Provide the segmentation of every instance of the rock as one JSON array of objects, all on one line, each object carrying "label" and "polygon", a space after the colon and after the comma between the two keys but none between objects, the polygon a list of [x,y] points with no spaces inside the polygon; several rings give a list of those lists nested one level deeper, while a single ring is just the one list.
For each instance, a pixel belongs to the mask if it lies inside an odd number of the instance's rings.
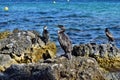
[{"label": "rock", "polygon": [[44,80],[56,80],[54,74],[53,76],[54,73],[52,72],[54,72],[50,66],[45,65],[41,66],[42,65],[37,65],[36,67],[35,65],[32,71],[32,75],[30,79],[33,80],[41,80],[39,79]]},{"label": "rock", "polygon": [[106,73],[104,76],[109,80],[120,80],[120,72],[109,72],[111,73]]},{"label": "rock", "polygon": [[35,38],[37,36],[35,34],[30,31],[27,31],[28,36],[32,37],[30,38]]},{"label": "rock", "polygon": [[[6,37],[1,37],[0,40],[1,38],[0,43],[0,55],[1,59],[0,60],[1,64],[0,64],[2,67],[6,67],[4,68],[11,66],[9,65],[16,63],[14,64],[19,63],[26,63],[37,62],[41,59],[43,59],[43,54],[51,55],[50,56],[50,58],[54,58],[56,55],[56,46],[54,42],[49,42],[46,46],[45,43],[42,41],[41,36],[38,32],[34,31],[27,31],[15,29],[13,32],[4,32],[0,33],[0,35],[4,35],[4,33]],[[47,50],[47,54],[46,52]]]},{"label": "rock", "polygon": [[[56,54],[56,48],[55,43],[50,43],[45,46],[40,48],[38,47],[33,47],[33,51],[31,55],[31,52],[27,52],[27,55],[32,57],[32,61],[35,62],[40,61],[38,60],[43,59],[43,54],[49,55],[47,54],[49,54],[51,58],[55,58]],[[48,51],[48,53],[45,52]]]},{"label": "rock", "polygon": [[112,71],[110,72],[116,71],[120,71],[120,57],[117,57],[113,58],[96,58],[96,59],[101,67],[108,71]]},{"label": "rock", "polygon": [[8,31],[4,31],[6,32],[0,32],[0,40],[8,37],[9,34],[12,34]]},{"label": "rock", "polygon": [[1,79],[6,80],[10,79],[8,80],[25,80],[23,79],[28,80],[105,80],[103,73],[102,75],[100,69],[99,70],[99,66],[96,61],[96,60],[92,58],[78,57],[73,57],[73,59],[71,61],[66,58],[62,58],[60,57],[59,59],[58,57],[54,63],[50,63],[42,62],[38,63],[20,64],[12,65],[3,72],[1,73],[0,78]]},{"label": "rock", "polygon": [[0,54],[0,68],[1,66],[0,71],[4,71],[5,69],[6,68],[10,66],[12,64],[17,64],[17,62],[15,60],[11,59],[12,58],[8,55]]},{"label": "rock", "polygon": [[0,35],[5,34],[5,36],[0,38],[0,80],[47,80],[120,80],[119,73],[120,75],[120,51],[115,45],[111,44],[99,44],[91,43],[79,45],[76,45],[73,47],[72,56],[73,54],[72,59],[68,60],[67,58],[63,56],[59,57],[56,57],[56,47],[55,43],[50,41],[45,45],[45,44],[42,39],[42,37],[38,32],[34,31],[29,31],[19,30],[17,29],[12,32],[9,33],[9,35],[6,33],[0,33]]},{"label": "rock", "polygon": [[120,54],[120,50],[115,46],[110,44],[100,44],[100,45],[88,43],[88,44],[75,45],[73,48],[73,50],[72,55],[77,56],[84,56],[88,55],[86,56],[95,57],[93,58],[98,57],[105,58],[103,57],[107,58],[110,57],[108,58],[112,57],[110,58],[119,57],[120,57],[119,52]]},{"label": "rock", "polygon": [[[115,45],[109,44],[98,44],[100,45],[96,44],[89,44],[91,43],[87,44],[76,46],[73,47],[73,53],[71,53],[75,56],[85,56],[83,57],[87,56],[84,54],[87,54],[89,58],[90,57],[95,58],[100,66],[104,75],[107,79],[108,80],[119,80],[120,78],[116,75],[119,75],[120,73],[120,51]],[[88,48],[85,48],[86,47]]]}]

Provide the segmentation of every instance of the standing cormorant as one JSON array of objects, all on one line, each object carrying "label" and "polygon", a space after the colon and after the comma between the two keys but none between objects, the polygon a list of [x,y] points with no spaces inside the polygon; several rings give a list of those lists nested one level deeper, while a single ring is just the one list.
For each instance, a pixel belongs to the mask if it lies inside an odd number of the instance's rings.
[{"label": "standing cormorant", "polygon": [[112,35],[108,29],[109,28],[105,28],[105,32],[107,37],[108,37],[109,42],[113,42],[114,40],[113,36]]},{"label": "standing cormorant", "polygon": [[72,57],[71,55],[72,51],[72,44],[67,34],[63,33],[65,32],[65,29],[63,25],[59,25],[57,26],[61,29],[58,31],[58,40],[61,46],[65,53],[65,56],[69,59],[73,58]]},{"label": "standing cormorant", "polygon": [[45,44],[46,45],[49,40],[49,33],[47,29],[47,26],[44,26],[43,29],[43,33],[42,34],[43,40]]}]

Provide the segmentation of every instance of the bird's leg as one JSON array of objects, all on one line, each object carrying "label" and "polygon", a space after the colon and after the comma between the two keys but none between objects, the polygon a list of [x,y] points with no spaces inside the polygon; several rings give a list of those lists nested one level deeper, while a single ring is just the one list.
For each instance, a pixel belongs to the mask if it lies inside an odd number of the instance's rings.
[{"label": "bird's leg", "polygon": [[115,42],[111,42],[112,46],[115,46]]},{"label": "bird's leg", "polygon": [[108,44],[111,44],[111,42],[112,41],[108,40]]},{"label": "bird's leg", "polygon": [[71,53],[66,53],[66,56],[69,60],[73,58],[72,57]]},{"label": "bird's leg", "polygon": [[108,42],[111,46],[115,46],[115,42],[114,41],[110,41]]},{"label": "bird's leg", "polygon": [[68,60],[68,64],[69,66],[67,68],[68,73],[70,71],[71,73],[72,65],[72,59],[73,61],[71,53],[67,53]]}]

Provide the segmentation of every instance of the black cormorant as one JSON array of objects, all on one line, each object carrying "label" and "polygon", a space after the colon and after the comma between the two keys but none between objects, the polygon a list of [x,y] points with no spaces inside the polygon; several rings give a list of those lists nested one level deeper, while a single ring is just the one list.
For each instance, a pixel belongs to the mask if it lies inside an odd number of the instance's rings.
[{"label": "black cormorant", "polygon": [[113,42],[114,40],[113,36],[112,35],[108,29],[109,28],[105,28],[105,32],[107,37],[108,37],[109,42]]},{"label": "black cormorant", "polygon": [[69,59],[73,58],[72,57],[71,55],[72,53],[72,44],[67,34],[63,33],[65,32],[65,27],[63,25],[59,25],[57,26],[61,29],[58,31],[58,40],[61,46],[65,53],[65,56]]},{"label": "black cormorant", "polygon": [[47,26],[44,26],[43,29],[43,33],[42,34],[43,40],[45,44],[46,45],[49,40],[49,33],[47,29]]}]

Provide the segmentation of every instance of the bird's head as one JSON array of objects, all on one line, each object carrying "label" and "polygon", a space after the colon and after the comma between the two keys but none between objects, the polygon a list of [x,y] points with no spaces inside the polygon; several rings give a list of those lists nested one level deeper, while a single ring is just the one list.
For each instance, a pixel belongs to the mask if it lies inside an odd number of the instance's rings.
[{"label": "bird's head", "polygon": [[44,26],[43,29],[46,30],[47,30],[47,26]]},{"label": "bird's head", "polygon": [[65,27],[62,25],[60,25],[56,26],[61,29],[58,31],[58,33],[63,32],[65,31]]},{"label": "bird's head", "polygon": [[61,30],[65,30],[65,27],[62,25],[58,25],[58,26]]},{"label": "bird's head", "polygon": [[105,32],[108,32],[109,31],[108,28],[105,28]]}]

